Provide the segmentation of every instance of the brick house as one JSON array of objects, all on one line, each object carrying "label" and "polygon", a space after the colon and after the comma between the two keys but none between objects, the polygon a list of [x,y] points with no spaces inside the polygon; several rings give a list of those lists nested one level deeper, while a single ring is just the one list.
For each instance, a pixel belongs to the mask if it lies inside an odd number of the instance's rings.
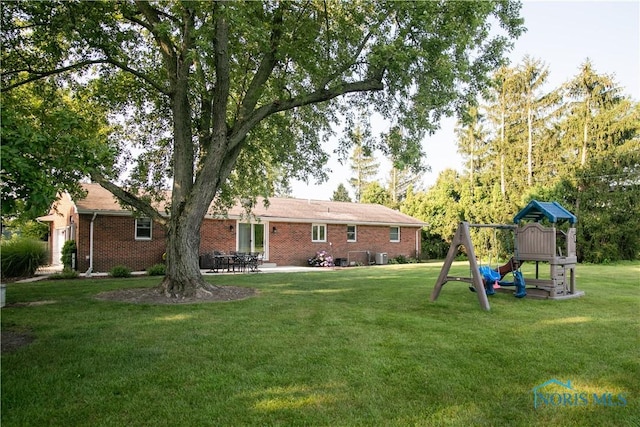
[{"label": "brick house", "polygon": [[[307,265],[307,260],[323,249],[336,258],[344,258],[346,262],[371,263],[389,258],[398,256],[417,257],[420,250],[421,228],[426,224],[414,218],[380,205],[270,197],[267,209],[259,202],[252,210],[254,216],[248,221],[241,205],[233,207],[224,218],[207,215],[202,223],[200,253],[225,252],[261,252],[265,261],[278,265]],[[146,218],[134,216],[131,211],[122,208],[112,194],[97,184],[84,184],[87,195],[84,199],[75,201],[66,193],[54,203],[50,214],[39,219],[50,223],[51,264],[59,264],[62,246],[66,240],[75,239],[77,247],[77,270],[82,271],[105,272],[117,265],[125,265],[134,270],[143,270],[152,265],[161,262],[166,244],[164,227]]]}]

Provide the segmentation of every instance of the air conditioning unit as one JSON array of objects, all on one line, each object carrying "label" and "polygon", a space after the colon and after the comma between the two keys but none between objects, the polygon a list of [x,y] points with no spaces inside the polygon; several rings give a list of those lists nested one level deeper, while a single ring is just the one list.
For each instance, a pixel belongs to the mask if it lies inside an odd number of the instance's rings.
[{"label": "air conditioning unit", "polygon": [[380,265],[384,265],[388,264],[388,254],[386,253],[376,253],[375,258],[376,264]]}]

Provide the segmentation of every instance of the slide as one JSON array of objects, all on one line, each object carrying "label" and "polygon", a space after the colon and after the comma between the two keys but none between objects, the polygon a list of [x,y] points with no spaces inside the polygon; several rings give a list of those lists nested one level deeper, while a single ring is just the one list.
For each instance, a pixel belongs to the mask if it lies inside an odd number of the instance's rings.
[{"label": "slide", "polygon": [[516,271],[520,267],[521,263],[513,257],[511,257],[509,261],[503,265],[498,267],[496,270],[500,275],[500,280],[504,278],[505,275],[511,272]]}]

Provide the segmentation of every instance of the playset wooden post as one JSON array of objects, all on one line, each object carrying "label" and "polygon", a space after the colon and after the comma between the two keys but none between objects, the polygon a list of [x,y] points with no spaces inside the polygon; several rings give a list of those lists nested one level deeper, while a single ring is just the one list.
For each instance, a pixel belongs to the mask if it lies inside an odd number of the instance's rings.
[{"label": "playset wooden post", "polygon": [[[454,236],[446,258],[435,286],[430,297],[432,302],[437,299],[444,284],[451,280],[468,282],[472,284],[477,294],[479,303],[484,310],[489,310],[490,306],[488,300],[485,290],[482,278],[480,274],[469,230],[469,223],[465,222],[461,222]],[[448,275],[451,266],[457,254],[458,249],[461,245],[466,248],[472,274],[472,278],[457,277]]]}]

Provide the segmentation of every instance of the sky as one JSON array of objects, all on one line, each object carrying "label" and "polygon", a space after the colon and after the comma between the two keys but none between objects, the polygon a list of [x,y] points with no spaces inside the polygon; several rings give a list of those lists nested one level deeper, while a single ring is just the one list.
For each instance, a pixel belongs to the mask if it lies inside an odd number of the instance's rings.
[{"label": "sky", "polygon": [[[513,49],[508,55],[512,66],[519,64],[526,55],[542,61],[548,66],[549,74],[546,90],[555,89],[578,74],[580,66],[589,58],[597,74],[612,75],[625,94],[630,96],[636,101],[640,101],[640,1],[537,1],[523,1],[521,12],[527,31],[516,40]],[[441,128],[436,134],[426,137],[422,142],[426,158],[425,163],[431,167],[431,171],[424,174],[422,186],[428,187],[434,184],[440,172],[449,168],[462,170],[462,161],[457,152],[454,133],[455,119],[447,119],[441,123]],[[352,174],[348,164],[340,165],[335,154],[326,166],[331,170],[329,181],[319,185],[311,178],[309,184],[297,182],[292,185],[292,197],[329,200],[341,182],[353,196],[353,190],[347,183]],[[386,162],[381,162],[379,178],[381,183],[385,185],[389,167]]]}]

